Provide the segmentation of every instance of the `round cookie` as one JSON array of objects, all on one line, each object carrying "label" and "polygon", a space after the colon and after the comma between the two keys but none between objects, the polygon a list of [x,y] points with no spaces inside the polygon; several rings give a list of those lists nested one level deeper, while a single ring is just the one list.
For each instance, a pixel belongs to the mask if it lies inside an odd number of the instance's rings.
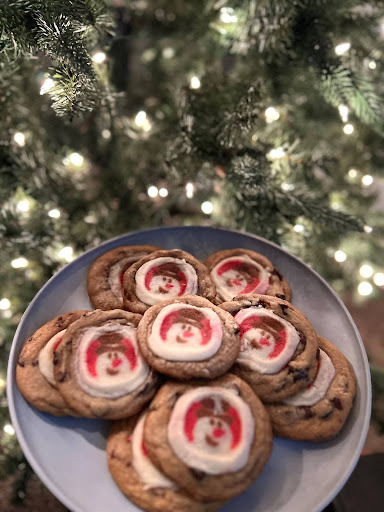
[{"label": "round cookie", "polygon": [[262,401],[267,403],[279,401],[293,395],[308,385],[314,378],[317,370],[318,338],[316,333],[309,321],[298,309],[288,302],[278,298],[264,295],[250,295],[248,296],[239,296],[236,301],[226,302],[219,306],[233,315],[240,328],[240,340],[241,344],[239,356],[236,363],[231,371],[247,382]]},{"label": "round cookie", "polygon": [[255,251],[240,248],[224,250],[214,253],[207,258],[204,263],[210,273],[210,276],[216,287],[216,300],[217,304],[232,300],[239,295],[262,294],[280,297],[282,299],[290,301],[292,296],[291,288],[285,278],[269,259]]},{"label": "round cookie", "polygon": [[159,250],[160,248],[156,246],[146,245],[138,246],[120,246],[105,253],[94,261],[89,271],[87,281],[87,290],[90,299],[95,308],[105,310],[119,309],[123,308],[123,299],[122,282],[124,273],[128,267],[137,261],[142,257],[152,252]]},{"label": "round cookie", "polygon": [[88,311],[83,310],[79,310],[65,313],[56,317],[45,324],[31,336],[27,340],[18,359],[16,370],[16,380],[19,389],[26,400],[39,410],[58,416],[71,415],[77,415],[68,405],[57,389],[53,374],[53,366],[54,350],[61,342],[65,331],[69,325],[85,315]]},{"label": "round cookie", "polygon": [[275,435],[297,440],[322,441],[334,438],[341,430],[351,410],[356,392],[356,378],[352,367],[344,355],[331,343],[323,337],[319,337],[319,343],[321,354],[317,375],[311,386],[281,403],[267,404],[267,409],[270,416]]},{"label": "round cookie", "polygon": [[159,372],[181,380],[188,380],[194,378],[203,378],[212,379],[224,374],[235,362],[240,350],[239,327],[230,314],[224,311],[207,300],[201,297],[189,295],[176,299],[172,299],[153,306],[146,311],[138,327],[138,340],[141,353],[151,367]]},{"label": "round cookie", "polygon": [[262,470],[270,456],[273,441],[270,420],[263,405],[247,384],[234,375],[228,374],[213,381],[200,381],[193,385],[185,383],[169,382],[163,386],[152,401],[144,427],[144,440],[149,456],[156,466],[185,492],[195,499],[208,502],[219,500],[227,500],[239,494],[249,487]]},{"label": "round cookie", "polygon": [[66,332],[62,342],[55,353],[54,370],[55,379],[60,392],[68,403],[80,416],[92,418],[117,419],[133,415],[140,411],[155,393],[158,382],[158,376],[147,364],[142,357],[137,345],[136,332],[141,316],[121,310],[104,311],[95,310],[71,326]]},{"label": "round cookie", "polygon": [[143,314],[149,307],[165,300],[176,298],[186,295],[198,295],[213,301],[216,291],[214,285],[205,266],[189,253],[177,249],[157,251],[143,258],[128,268],[123,277],[124,297],[124,307],[128,310]]},{"label": "round cookie", "polygon": [[113,422],[111,428],[107,442],[107,450],[108,468],[120,490],[134,503],[147,512],[166,512],[170,510],[180,512],[215,512],[223,503],[213,503],[207,504],[196,501],[186,495],[177,488],[176,484],[163,475],[152,463],[145,448],[143,440],[143,424],[145,420],[146,412],[139,417],[138,416]]}]

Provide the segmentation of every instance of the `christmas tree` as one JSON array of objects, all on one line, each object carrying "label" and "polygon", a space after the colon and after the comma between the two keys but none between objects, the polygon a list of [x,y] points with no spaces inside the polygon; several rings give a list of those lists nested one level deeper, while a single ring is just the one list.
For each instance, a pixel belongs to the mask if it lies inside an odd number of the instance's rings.
[{"label": "christmas tree", "polygon": [[[381,255],[384,218],[377,203],[384,160],[382,148],[383,124],[384,2],[309,0],[212,0],[187,2],[180,0],[4,0],[0,6],[1,41],[0,52],[0,243],[2,264],[0,268],[0,351],[1,425],[0,476],[18,471],[16,495],[22,500],[25,483],[31,471],[17,445],[7,411],[5,394],[6,364],[13,333],[29,301],[52,274],[83,251],[113,236],[149,226],[202,224],[241,229],[266,237],[299,256],[327,279],[337,292],[351,295],[357,300],[378,296],[384,284],[384,266]],[[381,369],[375,368],[378,393],[384,389]]]}]

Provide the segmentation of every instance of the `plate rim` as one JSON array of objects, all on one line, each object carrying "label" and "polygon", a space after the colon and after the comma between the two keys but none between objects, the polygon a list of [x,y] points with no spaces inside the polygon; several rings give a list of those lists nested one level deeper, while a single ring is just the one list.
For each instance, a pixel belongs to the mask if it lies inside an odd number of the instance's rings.
[{"label": "plate rim", "polygon": [[178,230],[189,230],[204,229],[238,234],[255,239],[286,253],[292,258],[307,268],[315,277],[319,279],[340,305],[352,326],[358,341],[363,361],[364,372],[367,390],[367,401],[363,425],[358,442],[355,446],[353,456],[344,470],[335,491],[325,499],[319,505],[313,512],[320,512],[329,504],[342,489],[358,462],[367,434],[371,415],[372,399],[372,393],[370,372],[367,354],[362,339],[350,313],[339,296],[321,275],[292,253],[279,245],[255,234],[244,231],[218,227],[193,225],[194,226],[165,226],[127,232],[107,240],[100,244],[85,251],[74,260],[68,263],[57,272],[53,274],[32,299],[21,318],[12,340],[7,369],[7,390],[8,408],[17,439],[28,462],[43,483],[61,503],[74,512],[88,512],[80,505],[75,503],[71,498],[67,498],[56,485],[54,481],[50,479],[35,458],[27,443],[18,420],[14,399],[17,386],[15,378],[16,358],[16,341],[28,315],[40,298],[51,285],[51,281],[61,274],[65,274],[69,268],[85,259],[89,253],[129,236],[157,231]]}]

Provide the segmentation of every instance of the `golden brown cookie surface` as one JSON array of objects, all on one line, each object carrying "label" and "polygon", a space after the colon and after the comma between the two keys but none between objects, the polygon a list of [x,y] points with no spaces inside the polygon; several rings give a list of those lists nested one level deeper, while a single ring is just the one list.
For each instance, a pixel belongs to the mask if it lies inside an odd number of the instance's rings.
[{"label": "golden brown cookie surface", "polygon": [[80,320],[74,328],[67,330],[61,344],[55,353],[54,368],[55,379],[60,392],[71,406],[80,416],[94,418],[116,419],[133,415],[140,411],[155,393],[158,383],[158,376],[146,363],[140,353],[137,345],[136,332],[141,316],[121,310],[104,311],[96,310]]},{"label": "golden brown cookie surface", "polygon": [[[41,411],[50,413],[57,416],[70,415],[77,415],[68,405],[57,389],[53,375],[53,358],[54,350],[61,341],[65,330],[74,322],[89,312],[84,310],[78,310],[61,314],[45,324],[30,337],[27,340],[18,359],[16,371],[16,379],[19,389],[28,402]],[[51,382],[47,379],[51,378]]]},{"label": "golden brown cookie surface", "polygon": [[157,251],[143,258],[128,268],[123,277],[124,297],[124,307],[128,310],[143,314],[149,307],[165,300],[177,298],[186,295],[198,295],[213,301],[215,294],[215,287],[205,266],[189,253],[177,249]]},{"label": "golden brown cookie surface", "polygon": [[[313,404],[308,390],[298,396],[291,397],[300,405],[286,403],[274,403],[266,406],[271,419],[274,433],[279,436],[300,440],[321,441],[332,439],[340,432],[351,410],[356,392],[356,378],[352,367],[344,355],[331,343],[323,337],[319,337],[319,345],[321,350],[325,352],[334,368],[334,375],[329,385],[326,378],[321,378],[321,365],[318,371],[317,377],[313,383],[319,390],[326,385],[323,391],[325,395]],[[326,360],[323,364],[325,368]]]},{"label": "golden brown cookie surface", "polygon": [[222,302],[232,300],[240,295],[261,294],[276,296],[288,301],[290,301],[292,296],[291,289],[288,283],[284,277],[268,258],[254,251],[240,248],[219,251],[209,256],[204,263],[210,273],[211,278],[215,285],[217,292],[216,301],[219,305]]},{"label": "golden brown cookie surface", "polygon": [[213,381],[199,381],[195,385],[173,382],[166,383],[160,390],[152,401],[144,427],[144,439],[146,448],[151,459],[159,469],[182,488],[184,492],[197,499],[204,501],[227,500],[245,490],[261,472],[267,461],[272,449],[272,436],[270,422],[264,406],[245,382],[233,375],[229,374]]},{"label": "golden brown cookie surface", "polygon": [[263,402],[276,402],[288,397],[303,389],[314,379],[317,368],[318,340],[317,334],[310,323],[302,313],[290,303],[279,298],[263,295],[252,295],[248,296],[240,296],[234,301],[224,303],[219,306],[232,314],[239,324],[241,345],[239,357],[232,371],[247,382]]},{"label": "golden brown cookie surface", "polygon": [[87,288],[88,294],[92,303],[96,308],[104,310],[121,309],[123,306],[123,300],[122,281],[123,275],[127,268],[144,256],[161,248],[150,245],[140,245],[138,246],[124,246],[118,247],[107,252],[95,260],[90,268],[87,279]]},{"label": "golden brown cookie surface", "polygon": [[138,327],[138,339],[141,352],[149,365],[159,372],[181,380],[188,380],[194,378],[205,378],[212,379],[224,374],[234,363],[239,353],[240,345],[238,333],[239,329],[231,315],[202,297],[191,295],[163,302],[152,307],[146,311]]}]

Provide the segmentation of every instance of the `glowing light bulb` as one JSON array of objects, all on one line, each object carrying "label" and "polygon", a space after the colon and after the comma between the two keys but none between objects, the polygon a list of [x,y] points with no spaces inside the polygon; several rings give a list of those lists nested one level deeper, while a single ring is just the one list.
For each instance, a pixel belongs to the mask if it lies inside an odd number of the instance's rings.
[{"label": "glowing light bulb", "polygon": [[293,184],[291,184],[283,182],[281,185],[282,190],[285,191],[291,191],[295,189],[293,188],[295,188]]},{"label": "glowing light bulb", "polygon": [[373,289],[372,285],[368,282],[366,281],[362,281],[358,286],[358,293],[363,296],[367,296],[371,294],[373,290]]},{"label": "glowing light bulb", "polygon": [[301,224],[296,224],[293,228],[295,232],[300,233],[304,231],[304,226]]},{"label": "glowing light bulb", "polygon": [[159,191],[159,196],[162,197],[167,197],[168,195],[168,189],[166,188],[160,188]]},{"label": "glowing light bulb", "polygon": [[22,256],[11,261],[11,266],[14,268],[24,268],[28,266],[28,260]]},{"label": "glowing light bulb", "polygon": [[363,185],[366,186],[370,186],[373,182],[373,177],[370,175],[364,175],[361,180]]},{"label": "glowing light bulb", "polygon": [[3,428],[4,432],[10,435],[14,435],[15,431],[12,425],[8,424],[6,424]]},{"label": "glowing light bulb", "polygon": [[58,256],[62,259],[68,262],[72,261],[73,259],[73,248],[69,246],[67,246],[63,248],[58,252]]},{"label": "glowing light bulb", "polygon": [[191,182],[187,183],[185,187],[187,199],[188,198],[190,199],[193,198],[194,192],[194,186]]},{"label": "glowing light bulb", "polygon": [[346,261],[347,257],[346,253],[345,252],[341,250],[336,250],[334,254],[334,258],[336,261],[341,263],[342,262]]},{"label": "glowing light bulb", "polygon": [[373,278],[374,283],[378,286],[384,286],[384,273],[378,272],[380,273],[376,273]]},{"label": "glowing light bulb", "polygon": [[10,308],[11,304],[9,300],[10,299],[4,298],[0,300],[0,310],[8,310]]},{"label": "glowing light bulb", "polygon": [[282,147],[278,147],[280,148],[273,148],[268,154],[268,156],[272,159],[279,159],[285,156],[286,153]]},{"label": "glowing light bulb", "polygon": [[169,59],[173,58],[175,54],[175,50],[173,48],[169,47],[163,49],[162,54],[165,59]]},{"label": "glowing light bulb", "polygon": [[152,126],[147,117],[147,115],[145,111],[139,111],[135,117],[135,123],[138,127],[143,129],[146,132],[150,130]]},{"label": "glowing light bulb", "polygon": [[354,126],[352,124],[348,123],[349,124],[345,124],[343,128],[343,132],[347,135],[349,135],[353,133],[354,131]]},{"label": "glowing light bulb", "polygon": [[361,266],[359,271],[361,276],[365,278],[368,278],[372,276],[373,274],[373,270],[372,266],[368,264],[365,264]]},{"label": "glowing light bulb", "polygon": [[56,218],[56,219],[60,217],[61,214],[59,210],[57,209],[52,209],[48,212],[48,216],[50,216],[52,218]]},{"label": "glowing light bulb", "polygon": [[41,88],[40,89],[40,95],[44,95],[45,94],[54,87],[55,83],[53,79],[49,77],[47,77],[42,84]]},{"label": "glowing light bulb", "polygon": [[157,196],[159,192],[157,187],[155,186],[150,186],[147,191],[149,197],[153,198]]},{"label": "glowing light bulb", "polygon": [[344,42],[337,45],[334,50],[335,50],[336,55],[340,56],[344,54],[350,50],[351,46],[352,45],[348,42]]},{"label": "glowing light bulb", "polygon": [[103,129],[101,133],[102,137],[106,139],[109,139],[111,136],[111,131],[108,129]]},{"label": "glowing light bulb", "polygon": [[212,213],[213,211],[213,204],[209,201],[204,201],[201,205],[201,209],[203,213],[208,215]]},{"label": "glowing light bulb", "polygon": [[16,133],[15,133],[13,138],[16,143],[21,147],[25,146],[25,136],[23,133],[19,132],[18,132]]},{"label": "glowing light bulb", "polygon": [[190,81],[190,88],[195,89],[196,89],[200,88],[201,84],[200,80],[197,76],[193,76]]},{"label": "glowing light bulb", "polygon": [[338,107],[339,114],[342,121],[345,123],[348,121],[349,110],[347,106],[346,105],[340,104]]},{"label": "glowing light bulb", "polygon": [[21,200],[17,203],[16,208],[19,211],[25,213],[29,211],[30,207],[30,202],[28,199],[25,199]]},{"label": "glowing light bulb", "polygon": [[280,115],[278,111],[273,107],[268,107],[265,111],[265,115],[267,123],[270,123],[279,119],[280,117]]},{"label": "glowing light bulb", "polygon": [[94,53],[92,57],[92,61],[95,63],[99,64],[103,63],[106,59],[106,57],[107,57],[105,53],[101,51],[97,51],[99,52]]},{"label": "glowing light bulb", "polygon": [[376,69],[377,66],[375,61],[371,60],[368,65],[369,68],[373,70]]},{"label": "glowing light bulb", "polygon": [[356,178],[358,173],[357,172],[355,169],[350,169],[348,172],[348,176],[351,178]]},{"label": "glowing light bulb", "polygon": [[365,225],[364,228],[363,228],[366,233],[370,233],[374,230],[373,229],[371,226]]},{"label": "glowing light bulb", "polygon": [[237,17],[233,8],[227,7],[222,7],[220,10],[220,21],[224,23],[233,23],[237,21]]},{"label": "glowing light bulb", "polygon": [[84,157],[80,154],[76,152],[74,152],[69,155],[68,159],[71,164],[77,167],[81,167],[83,165],[84,161]]}]

